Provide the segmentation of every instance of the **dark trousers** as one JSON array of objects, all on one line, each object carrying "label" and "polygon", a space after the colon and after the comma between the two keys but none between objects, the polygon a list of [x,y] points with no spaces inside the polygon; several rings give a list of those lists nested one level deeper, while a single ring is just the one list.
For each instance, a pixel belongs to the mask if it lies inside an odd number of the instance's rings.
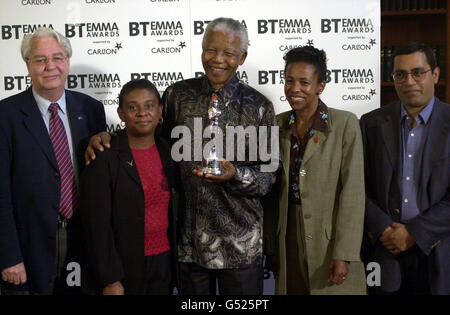
[{"label": "dark trousers", "polygon": [[64,219],[59,219],[58,226],[56,236],[56,252],[55,271],[53,276],[51,279],[49,288],[47,292],[39,293],[32,291],[15,290],[13,286],[7,287],[1,287],[1,295],[51,295],[64,294],[67,292],[66,275],[67,242],[67,221]]},{"label": "dark trousers", "polygon": [[392,292],[388,292],[375,288],[369,288],[369,294],[382,295],[430,295],[431,293],[428,276],[429,271],[428,270],[427,257],[416,245],[413,248],[405,252],[398,254],[397,257],[401,266],[401,285],[398,291]]},{"label": "dark trousers", "polygon": [[171,266],[171,260],[170,251],[168,251],[163,253],[155,255],[145,256],[145,295],[168,295],[172,294],[171,275],[172,277]]},{"label": "dark trousers", "polygon": [[262,295],[263,291],[263,273],[262,262],[259,261],[248,266],[236,269],[210,269],[204,268],[194,263],[180,263],[181,291],[182,295],[216,295],[216,282],[217,282],[220,295]]}]

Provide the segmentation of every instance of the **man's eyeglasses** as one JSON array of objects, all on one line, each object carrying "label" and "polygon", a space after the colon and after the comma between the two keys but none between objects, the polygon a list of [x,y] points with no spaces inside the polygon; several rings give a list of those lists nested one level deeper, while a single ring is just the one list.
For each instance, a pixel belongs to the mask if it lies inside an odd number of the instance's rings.
[{"label": "man's eyeglasses", "polygon": [[55,56],[51,58],[41,57],[33,59],[31,59],[31,63],[32,63],[37,66],[42,66],[47,65],[50,61],[51,60],[53,64],[59,65],[63,63],[67,58],[67,56]]},{"label": "man's eyeglasses", "polygon": [[426,70],[414,69],[410,72],[402,71],[395,71],[392,75],[393,78],[395,82],[400,83],[406,81],[409,74],[411,74],[412,78],[417,82],[424,80],[427,72],[432,71],[431,67],[430,69]]}]

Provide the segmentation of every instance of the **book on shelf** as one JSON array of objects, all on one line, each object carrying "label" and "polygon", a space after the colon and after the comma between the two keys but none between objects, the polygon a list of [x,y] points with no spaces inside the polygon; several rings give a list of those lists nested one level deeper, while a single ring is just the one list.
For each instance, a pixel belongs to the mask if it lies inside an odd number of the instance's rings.
[{"label": "book on shelf", "polygon": [[446,9],[447,4],[447,0],[381,0],[381,11],[408,11],[427,10],[431,10]]},{"label": "book on shelf", "polygon": [[383,75],[384,73],[383,80],[385,82],[392,82],[392,56],[394,49],[394,47],[392,46],[387,46],[383,48],[385,49],[384,56],[384,62],[382,66],[383,70]]},{"label": "book on shelf", "polygon": [[445,46],[439,46],[437,50],[437,54],[436,59],[437,57],[437,63],[441,70],[440,73],[440,81],[444,82],[447,80],[446,75],[447,58],[446,57],[446,50]]}]

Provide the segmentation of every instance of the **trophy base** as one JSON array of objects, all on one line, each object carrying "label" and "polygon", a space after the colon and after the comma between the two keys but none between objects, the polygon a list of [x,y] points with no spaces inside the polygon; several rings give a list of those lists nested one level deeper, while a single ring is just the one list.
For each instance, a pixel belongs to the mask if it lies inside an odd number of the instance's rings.
[{"label": "trophy base", "polygon": [[220,169],[214,168],[204,167],[199,169],[205,174],[220,175],[222,175],[222,171]]}]

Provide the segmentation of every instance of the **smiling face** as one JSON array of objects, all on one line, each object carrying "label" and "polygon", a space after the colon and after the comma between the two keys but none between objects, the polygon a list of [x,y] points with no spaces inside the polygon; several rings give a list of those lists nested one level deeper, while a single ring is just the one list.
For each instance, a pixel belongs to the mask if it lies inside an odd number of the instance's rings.
[{"label": "smiling face", "polygon": [[153,136],[162,114],[162,105],[158,103],[158,97],[153,93],[155,92],[145,89],[135,89],[124,95],[122,107],[118,107],[118,114],[121,120],[125,123],[128,136],[138,138],[138,137]]},{"label": "smiling face", "polygon": [[227,84],[233,77],[238,67],[244,63],[247,53],[241,53],[240,46],[240,38],[231,34],[218,31],[214,31],[209,34],[204,46],[202,54],[202,62],[205,73],[210,83],[214,90],[218,90]]},{"label": "smiling face", "polygon": [[70,65],[70,61],[65,50],[58,42],[55,38],[51,37],[45,38],[37,38],[32,40],[28,60],[26,62],[29,74],[32,80],[33,86],[37,93],[51,101],[57,101],[62,95],[67,77],[69,72]]},{"label": "smiling face", "polygon": [[[418,81],[414,80],[410,74],[408,74],[406,80],[401,83],[394,81],[396,91],[400,99],[406,107],[424,107],[429,103],[434,95],[434,85],[438,83],[439,75],[439,68],[435,68],[433,72],[430,71],[426,72],[424,78]],[[406,72],[410,72],[414,70],[426,71],[432,68],[428,63],[424,52],[419,51],[411,54],[399,55],[394,58],[394,65],[393,72],[403,71]]]},{"label": "smiling face", "polygon": [[293,110],[299,113],[306,111],[315,111],[318,105],[319,96],[325,87],[325,81],[318,83],[318,74],[315,66],[304,62],[292,62],[286,68],[284,89],[286,98]]}]

